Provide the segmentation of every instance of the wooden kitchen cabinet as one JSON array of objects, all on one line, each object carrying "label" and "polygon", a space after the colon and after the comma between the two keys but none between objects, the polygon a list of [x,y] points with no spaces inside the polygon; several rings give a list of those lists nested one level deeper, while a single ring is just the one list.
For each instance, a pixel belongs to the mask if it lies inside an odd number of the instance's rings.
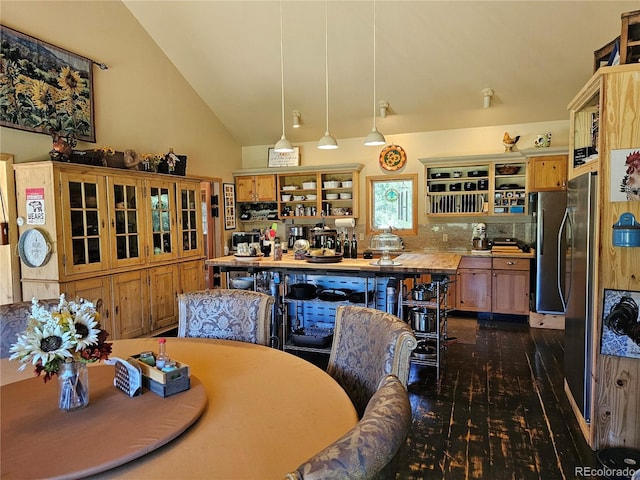
[{"label": "wooden kitchen cabinet", "polygon": [[530,309],[530,264],[531,260],[528,258],[494,258],[492,260],[492,282],[491,286],[492,290],[491,312],[504,314],[529,315]]},{"label": "wooden kitchen cabinet", "polygon": [[528,179],[529,185],[528,190],[531,192],[556,191],[563,191],[567,189],[568,155],[564,154],[558,155],[546,155],[535,157],[530,157],[528,170],[529,172]]},{"label": "wooden kitchen cabinet", "polygon": [[109,340],[113,340],[118,339],[114,336],[116,331],[113,322],[113,318],[111,308],[111,278],[107,276],[99,277],[81,280],[65,284],[61,287],[69,299],[78,298],[84,298],[95,304],[97,312],[101,315],[100,324],[110,333]]},{"label": "wooden kitchen cabinet", "polygon": [[[19,234],[36,227],[45,233],[49,244],[50,255],[44,264],[35,268],[21,261],[21,281],[24,298],[54,298],[65,292],[70,297],[85,297],[97,304],[102,315],[103,326],[109,331],[111,339],[131,338],[136,336],[157,334],[177,324],[177,292],[204,287],[202,216],[199,179],[146,172],[47,161],[14,164],[18,216],[26,219],[25,224],[19,227]],[[34,205],[43,210],[33,216]]]},{"label": "wooden kitchen cabinet", "polygon": [[[278,217],[283,220],[293,217],[312,219],[318,219],[322,217],[339,218],[358,218],[360,208],[359,199],[360,181],[359,172],[365,167],[361,163],[346,163],[338,165],[324,165],[320,171],[318,166],[310,166],[246,169],[233,172],[235,180],[237,202],[270,202],[277,203]],[[323,215],[323,206],[329,211],[329,215]],[[306,188],[312,183],[316,185],[312,188]],[[267,170],[276,174],[266,174]]]},{"label": "wooden kitchen cabinet", "polygon": [[463,256],[459,265],[456,278],[456,309],[462,311],[487,312],[491,310],[492,301],[491,300],[492,282],[491,271],[492,263],[490,257],[475,257]]},{"label": "wooden kitchen cabinet", "polygon": [[112,339],[125,339],[138,337],[148,333],[148,310],[149,306],[147,282],[147,273],[143,270],[138,270],[130,272],[114,275],[112,279],[113,283],[113,317],[114,331],[112,334]]},{"label": "wooden kitchen cabinet", "polygon": [[456,280],[456,309],[462,311],[499,313],[504,314],[529,315],[530,258],[479,257],[463,256],[459,265]]},{"label": "wooden kitchen cabinet", "polygon": [[270,175],[261,175],[239,176],[235,177],[236,191],[236,198],[237,202],[274,202],[277,200],[276,195],[276,176],[272,174]]},{"label": "wooden kitchen cabinet", "polygon": [[149,331],[159,332],[159,330],[173,327],[177,322],[177,299],[179,279],[178,266],[174,264],[154,268],[149,270],[149,296],[150,312]]},{"label": "wooden kitchen cabinet", "polygon": [[205,289],[205,278],[203,273],[205,268],[203,260],[194,260],[196,261],[186,262],[180,264],[180,285],[181,287],[179,293],[184,293],[202,290]]},{"label": "wooden kitchen cabinet", "polygon": [[[109,267],[108,242],[106,186],[104,176],[91,172],[61,171],[59,177],[59,186],[61,197],[61,210],[66,213],[61,216],[62,230],[67,234],[60,237],[62,253],[62,264],[65,274],[70,275],[101,271]],[[48,210],[46,201],[44,203],[45,216],[54,214],[55,210]]]}]

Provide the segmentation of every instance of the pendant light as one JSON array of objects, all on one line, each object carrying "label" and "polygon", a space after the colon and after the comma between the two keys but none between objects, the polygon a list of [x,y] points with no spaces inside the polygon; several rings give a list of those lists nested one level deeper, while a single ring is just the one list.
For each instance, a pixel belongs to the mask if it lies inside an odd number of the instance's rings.
[{"label": "pendant light", "polygon": [[329,97],[328,74],[328,1],[325,0],[325,88],[326,110],[326,130],[324,136],[319,141],[317,147],[319,149],[337,149],[338,145],[336,139],[329,133]]},{"label": "pendant light", "polygon": [[371,131],[364,140],[364,146],[379,146],[387,144],[385,138],[377,129],[376,124],[376,112],[377,108],[376,103],[376,11],[375,0],[373,2],[374,9],[373,22],[373,126]]},{"label": "pendant light", "polygon": [[285,113],[284,90],[284,72],[283,49],[283,30],[282,7],[282,1],[280,1],[280,52],[281,74],[281,107],[282,129],[282,137],[275,145],[274,152],[283,153],[290,153],[294,151],[292,144],[285,136]]}]

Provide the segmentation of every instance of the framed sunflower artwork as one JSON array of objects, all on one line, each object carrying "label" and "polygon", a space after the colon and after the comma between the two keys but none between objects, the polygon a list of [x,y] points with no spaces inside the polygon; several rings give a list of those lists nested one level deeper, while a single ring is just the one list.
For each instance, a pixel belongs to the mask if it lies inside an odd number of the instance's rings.
[{"label": "framed sunflower artwork", "polygon": [[92,69],[93,61],[0,24],[0,71],[4,72],[0,79],[0,125],[12,128],[50,135],[53,131],[68,136],[72,135],[79,140],[95,143],[94,107]]}]

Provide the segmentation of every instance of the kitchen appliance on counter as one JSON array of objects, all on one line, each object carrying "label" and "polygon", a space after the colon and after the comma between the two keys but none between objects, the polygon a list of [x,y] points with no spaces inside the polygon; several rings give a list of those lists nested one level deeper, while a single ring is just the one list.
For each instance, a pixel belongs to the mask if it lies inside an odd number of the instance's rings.
[{"label": "kitchen appliance on counter", "polygon": [[486,224],[482,223],[478,223],[473,227],[472,240],[472,247],[473,251],[484,251],[489,250],[489,242],[486,235]]},{"label": "kitchen appliance on counter", "polygon": [[246,243],[247,244],[256,243],[260,242],[260,231],[239,232],[232,232],[231,237],[231,252],[237,252],[237,248],[238,244]]},{"label": "kitchen appliance on counter", "polygon": [[305,226],[290,226],[288,233],[288,248],[291,249],[293,248],[296,241],[299,240],[307,240],[308,236],[307,227]]},{"label": "kitchen appliance on counter", "polygon": [[[566,265],[566,275],[562,277],[562,269],[558,268],[557,283],[563,305],[565,306],[564,369],[565,380],[575,402],[586,422],[590,424],[591,396],[590,388],[592,356],[592,322],[594,311],[594,251],[597,204],[597,175],[592,171],[569,181],[567,193],[567,205],[558,236],[559,266]],[[566,281],[562,286],[563,277]]]}]

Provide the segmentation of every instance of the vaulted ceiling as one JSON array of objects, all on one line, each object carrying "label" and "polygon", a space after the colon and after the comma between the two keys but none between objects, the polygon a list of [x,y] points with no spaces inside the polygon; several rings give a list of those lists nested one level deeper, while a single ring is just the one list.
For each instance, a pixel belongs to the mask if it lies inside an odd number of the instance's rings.
[{"label": "vaulted ceiling", "polygon": [[[640,1],[403,1],[399,0],[357,1],[150,1],[124,0],[125,5],[242,146],[273,144],[281,137],[280,7],[282,11],[286,135],[293,143],[318,140],[325,132],[325,7],[327,12],[327,47],[329,90],[329,129],[335,138],[365,137],[372,127],[374,107],[384,100],[390,104],[387,118],[377,118],[378,128],[384,135],[496,125],[568,119],[566,106],[593,72],[593,52],[620,34],[620,16],[623,12],[640,9]],[[493,88],[491,108],[483,109],[482,89]],[[301,112],[301,128],[292,129],[292,110]],[[376,94],[374,103],[374,7],[376,17],[375,50]]]}]

